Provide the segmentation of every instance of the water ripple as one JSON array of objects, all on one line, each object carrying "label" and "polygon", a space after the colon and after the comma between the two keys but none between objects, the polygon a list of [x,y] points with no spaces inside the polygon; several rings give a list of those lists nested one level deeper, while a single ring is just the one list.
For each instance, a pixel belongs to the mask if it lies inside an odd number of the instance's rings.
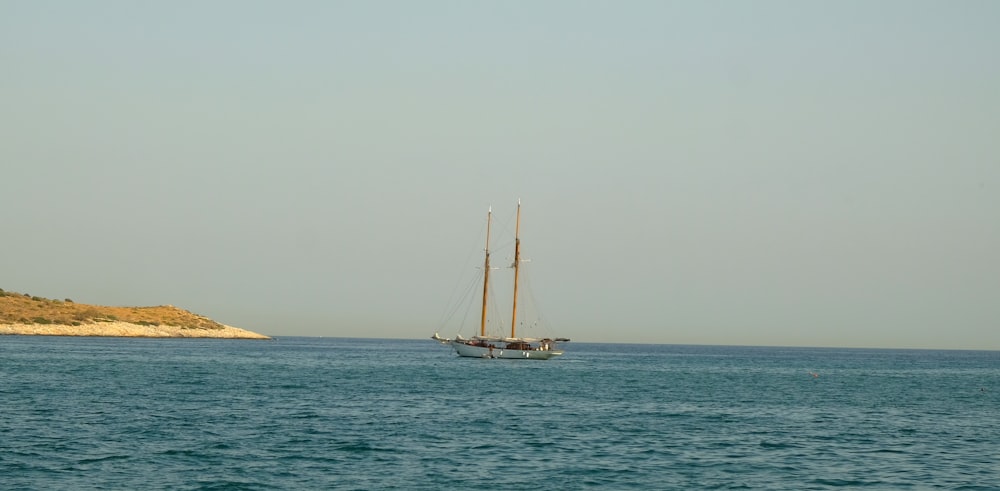
[{"label": "water ripple", "polygon": [[562,359],[541,363],[457,359],[424,342],[299,338],[274,343],[183,340],[111,340],[10,337],[1,344],[4,380],[0,387],[0,458],[6,486],[15,489],[463,489],[487,487],[503,489],[829,489],[833,488],[1000,489],[1000,431],[993,422],[1000,420],[1000,356],[996,353],[596,345],[578,345]]}]

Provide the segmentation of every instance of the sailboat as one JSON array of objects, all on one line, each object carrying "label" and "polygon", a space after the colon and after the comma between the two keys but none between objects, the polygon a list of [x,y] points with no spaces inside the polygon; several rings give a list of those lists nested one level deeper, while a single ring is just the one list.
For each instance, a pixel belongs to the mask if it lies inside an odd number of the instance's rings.
[{"label": "sailboat", "polygon": [[568,338],[541,338],[517,337],[516,329],[518,318],[518,281],[521,262],[520,253],[520,217],[521,205],[519,199],[517,207],[513,265],[513,299],[511,315],[510,337],[487,335],[486,329],[488,316],[487,299],[490,292],[490,230],[492,222],[492,207],[487,214],[486,241],[483,271],[482,306],[481,310],[479,334],[468,339],[458,335],[451,339],[442,337],[436,332],[431,338],[454,349],[459,357],[487,358],[547,360],[561,355],[565,352],[557,348],[557,342],[569,342]]}]

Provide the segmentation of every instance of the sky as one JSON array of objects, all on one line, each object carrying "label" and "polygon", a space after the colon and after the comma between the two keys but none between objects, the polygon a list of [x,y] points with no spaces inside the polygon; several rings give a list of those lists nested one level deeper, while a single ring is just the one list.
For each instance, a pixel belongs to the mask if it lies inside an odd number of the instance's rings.
[{"label": "sky", "polygon": [[532,291],[557,335],[588,342],[967,349],[1000,350],[1000,34],[1000,1],[420,1],[0,1],[0,210],[0,289],[103,305],[175,305],[235,326],[275,336],[424,338],[436,331],[471,255],[481,254],[486,209],[492,205],[500,224],[522,200],[522,254],[530,259]]}]

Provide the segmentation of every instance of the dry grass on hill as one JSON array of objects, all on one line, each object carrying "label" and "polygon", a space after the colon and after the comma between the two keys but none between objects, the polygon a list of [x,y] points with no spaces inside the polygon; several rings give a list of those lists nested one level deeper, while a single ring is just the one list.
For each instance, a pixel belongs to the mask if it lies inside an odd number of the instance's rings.
[{"label": "dry grass on hill", "polygon": [[7,292],[0,289],[0,324],[51,324],[76,326],[104,322],[124,322],[141,325],[160,325],[202,329],[224,329],[223,325],[208,318],[173,306],[137,307],[109,307],[75,303],[70,300],[54,300],[13,292]]}]

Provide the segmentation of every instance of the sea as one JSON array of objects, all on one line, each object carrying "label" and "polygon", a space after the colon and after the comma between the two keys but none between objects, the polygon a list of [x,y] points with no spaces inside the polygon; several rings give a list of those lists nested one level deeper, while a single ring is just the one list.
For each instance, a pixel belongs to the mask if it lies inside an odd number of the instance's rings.
[{"label": "sea", "polygon": [[1000,352],[567,343],[565,356],[547,361],[460,358],[432,340],[404,340],[285,337],[272,341],[0,336],[0,488],[15,490],[230,490],[329,489],[333,490],[716,489],[817,490],[838,488],[1000,490]]}]

